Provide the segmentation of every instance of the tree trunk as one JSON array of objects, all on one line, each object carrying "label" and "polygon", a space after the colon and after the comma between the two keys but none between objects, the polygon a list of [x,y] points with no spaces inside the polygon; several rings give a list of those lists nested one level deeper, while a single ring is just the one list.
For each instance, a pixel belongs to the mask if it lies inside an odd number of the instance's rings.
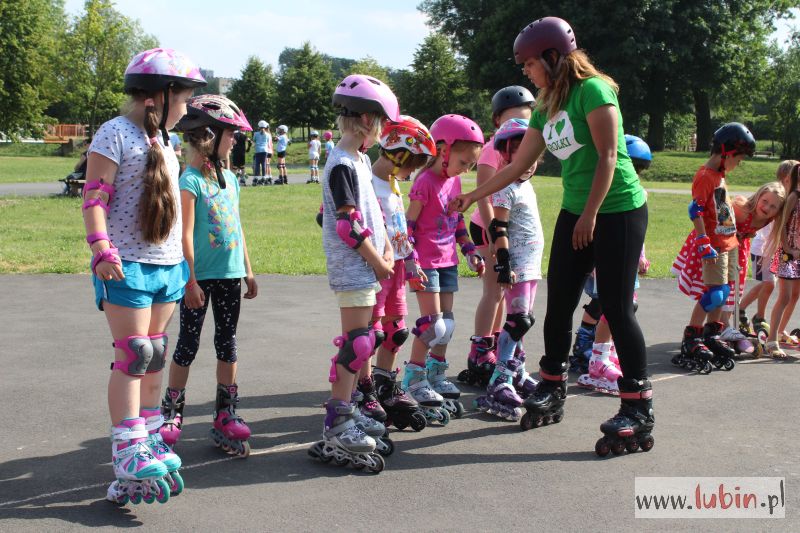
[{"label": "tree trunk", "polygon": [[696,152],[709,152],[711,147],[711,141],[713,135],[711,121],[711,112],[708,94],[705,90],[694,88],[693,93],[695,111],[697,140],[696,147]]},{"label": "tree trunk", "polygon": [[648,112],[649,119],[648,123],[647,142],[652,151],[660,151],[664,149],[665,125],[665,114],[662,107],[658,106],[657,108]]}]

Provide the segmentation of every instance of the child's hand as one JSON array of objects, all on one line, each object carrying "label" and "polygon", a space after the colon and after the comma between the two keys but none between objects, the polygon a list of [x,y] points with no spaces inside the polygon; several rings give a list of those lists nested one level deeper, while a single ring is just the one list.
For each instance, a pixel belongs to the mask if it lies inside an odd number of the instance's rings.
[{"label": "child's hand", "polygon": [[382,257],[378,264],[373,266],[377,279],[380,280],[389,279],[393,275],[394,271],[394,261],[387,261]]},{"label": "child's hand", "polygon": [[511,281],[507,282],[501,282],[500,280],[501,276],[498,273],[498,283],[503,290],[510,290],[516,282],[517,278],[516,273],[512,270],[509,277]]},{"label": "child's hand", "polygon": [[711,245],[709,237],[706,234],[696,235],[695,244],[697,248],[697,252],[705,262],[715,263],[718,256],[717,252]]},{"label": "child's hand", "polygon": [[187,308],[192,309],[202,308],[205,304],[205,295],[203,290],[197,283],[196,281],[190,280],[186,287],[184,298],[184,302]]},{"label": "child's hand", "polygon": [[413,290],[418,291],[423,291],[428,280],[427,276],[417,262],[411,256],[405,260],[406,279]]},{"label": "child's hand", "polygon": [[642,256],[639,261],[638,270],[639,275],[646,275],[650,267],[650,262],[646,257]]},{"label": "child's hand", "polygon": [[256,297],[258,293],[258,286],[256,280],[252,274],[244,278],[246,286],[247,286],[247,290],[243,296],[243,298],[248,299],[252,299]]}]

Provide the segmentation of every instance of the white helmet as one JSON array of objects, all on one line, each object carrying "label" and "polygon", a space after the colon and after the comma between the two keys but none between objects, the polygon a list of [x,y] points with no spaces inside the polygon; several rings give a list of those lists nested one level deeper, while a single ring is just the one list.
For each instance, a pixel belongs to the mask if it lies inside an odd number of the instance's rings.
[{"label": "white helmet", "polygon": [[269,123],[264,120],[260,120],[257,125],[258,128],[269,128]]},{"label": "white helmet", "polygon": [[319,132],[315,130],[311,130],[310,132],[310,136],[313,137],[319,137]]},{"label": "white helmet", "polygon": [[277,129],[278,133],[287,133],[288,131],[288,126],[284,125],[279,125]]}]

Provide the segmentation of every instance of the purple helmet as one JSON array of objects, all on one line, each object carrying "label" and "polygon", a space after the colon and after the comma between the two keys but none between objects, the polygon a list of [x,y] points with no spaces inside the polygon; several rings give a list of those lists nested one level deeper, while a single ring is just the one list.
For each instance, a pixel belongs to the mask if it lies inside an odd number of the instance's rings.
[{"label": "purple helmet", "polygon": [[172,49],[157,48],[138,53],[133,58],[125,70],[124,83],[124,91],[129,94],[136,90],[141,90],[149,92],[155,92],[174,85],[186,88],[202,87],[208,84],[197,67],[189,58],[182,53]]},{"label": "purple helmet", "polygon": [[493,144],[496,150],[501,150],[503,145],[508,146],[507,141],[514,138],[524,136],[528,128],[529,122],[528,120],[516,118],[512,118],[504,122],[497,131],[494,136]]},{"label": "purple helmet", "polygon": [[370,76],[357,74],[353,74],[346,77],[336,88],[332,99],[333,105],[341,108],[340,113],[344,116],[358,116],[363,113],[371,113],[384,115],[394,122],[400,121],[399,105],[396,97],[386,84]]},{"label": "purple helmet", "polygon": [[565,56],[577,49],[574,32],[566,21],[557,17],[545,17],[534,21],[521,30],[514,42],[514,57],[517,64],[522,64],[529,58],[533,57],[539,59],[546,50],[555,49],[561,56]]},{"label": "purple helmet", "polygon": [[239,129],[245,131],[252,131],[252,128],[244,114],[233,101],[224,96],[208,94],[191,97],[187,103],[187,114],[183,116],[176,126],[179,131],[188,131],[199,127],[208,126],[226,129]]},{"label": "purple helmet", "polygon": [[458,141],[465,141],[483,144],[484,140],[481,128],[473,121],[467,117],[455,114],[449,114],[438,118],[431,126],[430,131],[433,138],[436,143],[443,142],[449,146]]}]

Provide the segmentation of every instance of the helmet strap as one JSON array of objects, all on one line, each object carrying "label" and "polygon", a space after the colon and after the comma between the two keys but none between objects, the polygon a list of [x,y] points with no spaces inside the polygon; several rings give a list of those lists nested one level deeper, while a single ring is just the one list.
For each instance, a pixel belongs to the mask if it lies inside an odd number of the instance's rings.
[{"label": "helmet strap", "polygon": [[450,178],[447,170],[449,166],[450,153],[451,145],[446,143],[444,149],[442,153],[441,174],[445,179]]},{"label": "helmet strap", "polygon": [[395,157],[384,150],[384,154],[394,165],[393,169],[390,172],[389,177],[390,187],[393,193],[401,196],[401,192],[397,183],[396,177],[402,166],[410,155],[410,152],[404,151],[402,155]]},{"label": "helmet strap", "polygon": [[169,111],[169,99],[170,85],[163,88],[163,102],[162,113],[160,121],[159,126],[165,146],[169,144],[169,137],[168,133],[166,129],[166,123]]},{"label": "helmet strap", "polygon": [[220,131],[215,133],[215,140],[213,150],[210,159],[213,164],[215,171],[218,183],[221,189],[226,189],[226,183],[222,171],[222,167],[218,152],[219,147],[224,133]]}]

